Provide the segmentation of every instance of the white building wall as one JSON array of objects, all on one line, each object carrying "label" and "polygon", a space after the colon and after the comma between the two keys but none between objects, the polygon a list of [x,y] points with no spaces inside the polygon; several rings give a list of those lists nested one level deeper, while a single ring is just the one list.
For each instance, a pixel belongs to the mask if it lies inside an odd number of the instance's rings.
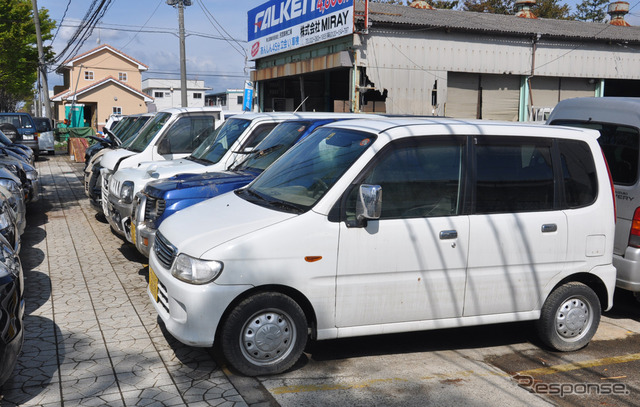
[{"label": "white building wall", "polygon": [[[181,97],[181,81],[169,79],[147,79],[142,82],[143,91],[154,98],[154,103],[157,111],[175,107],[182,107]],[[212,89],[204,86],[204,81],[187,80],[187,107],[204,107],[205,95],[205,91]],[[194,98],[194,93],[200,94],[200,98]]]}]

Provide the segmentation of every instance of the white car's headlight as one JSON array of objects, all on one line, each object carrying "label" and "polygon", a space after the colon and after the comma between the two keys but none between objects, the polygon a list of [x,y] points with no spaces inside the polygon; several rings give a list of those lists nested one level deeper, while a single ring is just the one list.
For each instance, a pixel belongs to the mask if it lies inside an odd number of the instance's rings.
[{"label": "white car's headlight", "polygon": [[179,254],[174,263],[171,270],[171,274],[178,279],[191,284],[198,284],[196,285],[206,284],[214,280],[219,276],[223,269],[223,263],[218,261],[210,260],[203,260],[194,258],[185,254]]},{"label": "white car's headlight", "polygon": [[122,185],[120,191],[120,197],[123,202],[127,204],[128,204],[132,203],[133,195],[134,183],[131,181],[125,181]]},{"label": "white car's headlight", "polygon": [[37,180],[38,176],[38,174],[37,170],[28,170],[30,171],[26,171],[26,173],[27,179],[32,180]]}]

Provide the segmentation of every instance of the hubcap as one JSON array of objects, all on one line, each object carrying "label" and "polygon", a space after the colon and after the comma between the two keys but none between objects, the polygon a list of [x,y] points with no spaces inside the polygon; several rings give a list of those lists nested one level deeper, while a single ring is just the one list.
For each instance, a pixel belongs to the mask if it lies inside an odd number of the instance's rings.
[{"label": "hubcap", "polygon": [[246,322],[242,330],[241,347],[244,355],[254,363],[262,365],[273,364],[286,357],[290,352],[296,337],[295,327],[288,315],[279,311],[269,310],[265,310],[256,314]]},{"label": "hubcap", "polygon": [[593,315],[589,305],[582,297],[573,297],[564,302],[558,310],[556,316],[556,330],[560,336],[566,339],[577,340],[581,338],[590,328],[592,321]]}]

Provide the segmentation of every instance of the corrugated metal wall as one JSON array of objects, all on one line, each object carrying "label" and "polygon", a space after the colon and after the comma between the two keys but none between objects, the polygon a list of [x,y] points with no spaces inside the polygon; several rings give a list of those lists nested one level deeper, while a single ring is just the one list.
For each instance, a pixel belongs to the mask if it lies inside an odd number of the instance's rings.
[{"label": "corrugated metal wall", "polygon": [[[435,114],[453,117],[518,120],[520,82],[532,73],[532,39],[527,38],[472,35],[432,30],[406,32],[373,28],[363,39],[359,54],[359,65],[366,68],[367,77],[379,91],[387,90],[387,113]],[[640,76],[640,70],[632,68],[640,65],[640,54],[617,46],[587,42],[571,43],[542,38],[537,43],[534,76],[532,80],[531,95],[534,106],[555,106],[558,100],[582,96],[594,96],[595,86],[593,79],[602,78],[634,79]],[[434,108],[431,103],[431,96],[436,80],[438,105]],[[480,76],[482,80],[482,93],[478,96]]]}]

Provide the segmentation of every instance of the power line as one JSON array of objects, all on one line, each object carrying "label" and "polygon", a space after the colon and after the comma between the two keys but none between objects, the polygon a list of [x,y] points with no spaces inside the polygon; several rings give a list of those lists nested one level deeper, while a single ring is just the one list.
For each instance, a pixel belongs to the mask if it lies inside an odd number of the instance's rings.
[{"label": "power line", "polygon": [[95,27],[105,14],[111,4],[112,0],[101,0],[98,4],[98,0],[93,0],[80,24],[62,51],[56,57],[53,62],[53,65],[65,60],[66,55],[75,55],[78,50],[82,47],[85,42],[92,34]]},{"label": "power line", "polygon": [[140,29],[125,45],[121,47],[121,49],[125,49],[137,36],[145,27],[150,20],[154,16],[163,0],[160,0],[152,13]]},{"label": "power line", "polygon": [[[168,34],[177,35],[176,31],[158,27],[145,27],[136,29],[134,28],[123,28],[126,27],[138,27],[136,26],[115,25],[111,24],[109,25],[101,24],[97,26],[97,28],[108,31],[125,32],[132,32],[150,34]],[[186,36],[196,36],[211,39],[228,41],[230,39],[236,42],[248,42],[241,40],[231,38],[192,31],[186,31]],[[78,27],[78,25],[66,24],[63,27]]]},{"label": "power line", "polygon": [[55,33],[51,41],[52,45],[55,40],[58,34],[66,16],[70,6],[71,2],[71,0],[69,0],[66,7],[62,17]]},{"label": "power line", "polygon": [[245,50],[243,46],[239,44],[239,42],[231,37],[231,36],[219,23],[215,18],[212,13],[208,10],[201,0],[198,0],[198,3],[202,10],[204,11],[205,15],[211,24],[218,32],[218,33],[224,37],[220,30],[220,29],[240,47],[240,49],[236,48],[236,46],[228,40],[226,38],[225,40],[228,44],[242,56],[246,59],[247,55]]}]

